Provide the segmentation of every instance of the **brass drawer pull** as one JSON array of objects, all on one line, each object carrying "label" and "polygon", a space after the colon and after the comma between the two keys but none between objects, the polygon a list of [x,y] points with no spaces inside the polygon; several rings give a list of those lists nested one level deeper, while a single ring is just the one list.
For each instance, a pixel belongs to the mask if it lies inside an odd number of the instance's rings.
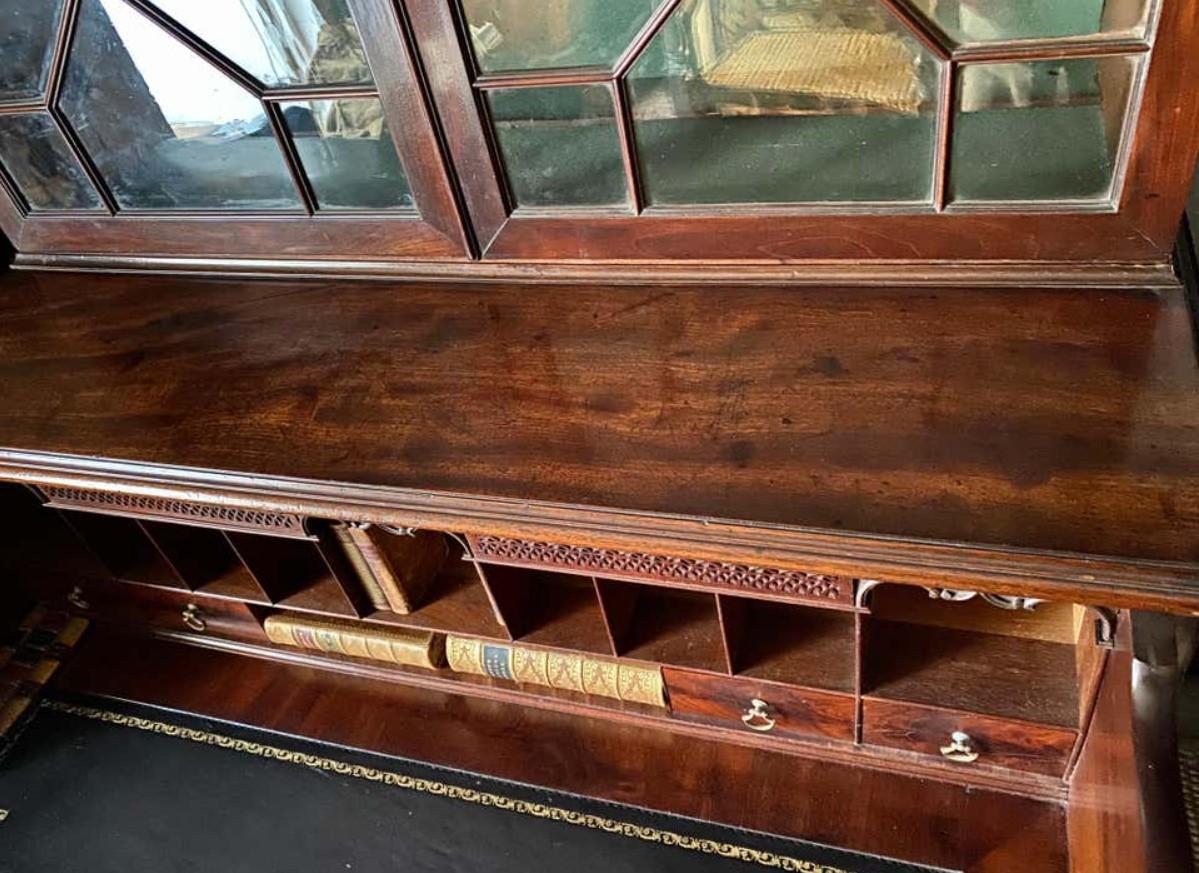
[{"label": "brass drawer pull", "polygon": [[769,704],[762,700],[756,698],[751,700],[751,705],[741,717],[742,721],[749,729],[760,732],[770,732],[775,726],[777,721],[769,716]]},{"label": "brass drawer pull", "polygon": [[946,759],[960,763],[972,763],[978,759],[980,754],[976,748],[972,739],[968,734],[962,731],[954,731],[951,735],[949,745],[940,747],[940,752]]},{"label": "brass drawer pull", "polygon": [[81,586],[75,586],[66,596],[67,602],[73,607],[79,610],[84,611],[90,610],[90,603],[84,598]]},{"label": "brass drawer pull", "polygon": [[207,628],[207,624],[205,620],[202,616],[198,607],[194,604],[189,603],[183,611],[182,614],[183,621],[186,626],[196,632],[204,632]]}]

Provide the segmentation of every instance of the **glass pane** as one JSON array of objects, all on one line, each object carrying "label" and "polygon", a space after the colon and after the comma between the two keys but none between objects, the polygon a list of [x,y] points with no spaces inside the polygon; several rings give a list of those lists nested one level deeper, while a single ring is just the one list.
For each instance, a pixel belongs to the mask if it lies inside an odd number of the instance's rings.
[{"label": "glass pane", "polygon": [[6,0],[0,13],[0,101],[35,99],[41,95],[45,88],[55,36],[65,0]]},{"label": "glass pane", "polygon": [[684,0],[629,73],[638,155],[650,204],[752,203],[850,201],[926,201],[931,198],[938,64],[880,5],[860,0],[769,5],[753,0]]},{"label": "glass pane", "polygon": [[268,86],[322,83],[370,83],[372,79],[358,31],[345,0],[179,0],[154,0],[155,5],[236,64]]},{"label": "glass pane", "polygon": [[625,50],[662,0],[559,0],[555,2],[531,2],[527,0],[462,0],[479,68],[486,72],[584,66],[611,66]]},{"label": "glass pane", "polygon": [[498,90],[486,94],[508,179],[519,206],[610,206],[627,204],[626,181],[611,92],[604,85],[589,85]]},{"label": "glass pane", "polygon": [[144,209],[297,209],[301,206],[288,170],[259,101],[120,0],[83,0],[64,84],[62,107],[122,207]]},{"label": "glass pane", "polygon": [[321,209],[406,209],[414,206],[409,187],[384,118],[382,104],[377,98],[292,102],[283,104],[284,115]]},{"label": "glass pane", "polygon": [[1008,40],[1067,37],[1116,33],[1123,34],[1143,32],[1147,14],[1148,0],[984,0],[912,0],[914,6],[932,20],[951,38],[960,43],[984,43]]},{"label": "glass pane", "polygon": [[101,209],[101,201],[50,116],[45,113],[0,115],[0,162],[22,193],[32,210]]},{"label": "glass pane", "polygon": [[969,65],[960,69],[958,111],[954,120],[951,159],[951,190],[954,200],[1033,200],[1105,198],[1109,193],[1137,62],[1127,57]]}]

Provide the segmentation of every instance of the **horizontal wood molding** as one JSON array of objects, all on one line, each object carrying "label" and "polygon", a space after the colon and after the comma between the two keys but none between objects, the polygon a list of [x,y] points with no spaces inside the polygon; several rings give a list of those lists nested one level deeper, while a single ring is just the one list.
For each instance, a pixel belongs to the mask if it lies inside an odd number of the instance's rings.
[{"label": "horizontal wood molding", "polygon": [[469,534],[537,538],[599,548],[653,551],[696,560],[736,561],[801,571],[922,585],[934,580],[944,587],[961,587],[1101,605],[1199,614],[1199,565],[980,546],[698,518],[352,484],[321,482],[4,449],[0,451],[0,479],[40,486],[111,490],[119,493],[248,509],[454,531]]},{"label": "horizontal wood molding", "polygon": [[252,258],[125,254],[62,254],[22,250],[13,261],[16,270],[219,276],[250,278],[343,278],[418,281],[485,281],[508,280],[541,284],[601,281],[606,284],[720,284],[751,281],[759,285],[934,286],[988,286],[1129,288],[1178,287],[1179,281],[1170,262],[965,260],[931,261],[889,260],[845,262],[822,260],[795,264],[771,263],[635,262],[526,261],[486,262],[325,258]]}]

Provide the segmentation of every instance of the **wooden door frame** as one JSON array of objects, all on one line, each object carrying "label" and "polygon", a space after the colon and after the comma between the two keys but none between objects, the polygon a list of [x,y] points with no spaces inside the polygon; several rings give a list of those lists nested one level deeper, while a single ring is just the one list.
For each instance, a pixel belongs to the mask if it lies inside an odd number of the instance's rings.
[{"label": "wooden door frame", "polygon": [[[0,228],[19,252],[98,255],[181,256],[222,259],[270,257],[413,260],[466,259],[474,254],[474,242],[458,202],[458,197],[414,49],[405,12],[390,0],[347,0],[361,36],[386,119],[417,206],[417,215],[372,211],[313,213],[310,199],[307,214],[195,211],[154,214],[146,211],[79,213],[30,212],[7,181],[0,181]],[[57,104],[59,82],[70,48],[70,28],[77,15],[81,0],[68,0],[52,61],[54,71],[45,101],[25,107],[34,110]],[[319,86],[285,91],[293,99],[328,99],[349,93],[343,88]],[[219,69],[226,66],[211,48],[180,30],[173,35]],[[150,18],[171,23],[141,0],[127,0]]]},{"label": "wooden door frame", "polygon": [[[1160,19],[1146,39],[1112,39],[1109,53],[1143,53],[1150,58],[1139,100],[1134,93],[1129,112],[1136,121],[1125,137],[1121,176],[1113,186],[1119,199],[1091,204],[1056,204],[944,207],[943,183],[928,213],[846,205],[798,213],[783,207],[705,207],[702,211],[652,207],[636,214],[582,216],[512,208],[503,182],[495,144],[487,127],[457,0],[406,0],[426,67],[437,71],[430,83],[485,261],[514,263],[611,261],[626,264],[744,265],[766,266],[801,263],[817,266],[922,262],[925,266],[1002,261],[1029,264],[1165,264],[1169,260],[1199,147],[1199,55],[1188,48],[1199,41],[1199,0],[1159,0],[1152,16]],[[906,0],[881,0],[894,13],[909,23],[919,41],[944,60],[984,62],[997,54],[988,47],[953,47],[944,35],[914,19]],[[1006,52],[1029,60],[1087,55],[1087,47],[1074,39],[1038,41]],[[647,31],[677,4],[667,1],[643,31],[639,43],[648,43]],[[949,131],[940,123],[938,165],[944,165]],[[944,96],[953,94],[947,64],[940,83]],[[546,83],[560,81],[565,71],[546,71]]]}]

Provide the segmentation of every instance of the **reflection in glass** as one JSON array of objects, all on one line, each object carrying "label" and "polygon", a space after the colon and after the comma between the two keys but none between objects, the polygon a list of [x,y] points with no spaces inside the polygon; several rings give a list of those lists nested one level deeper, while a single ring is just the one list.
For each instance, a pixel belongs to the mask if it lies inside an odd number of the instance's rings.
[{"label": "reflection in glass", "polygon": [[488,91],[487,98],[508,180],[518,206],[618,206],[627,204],[627,187],[611,92],[603,85],[544,87]]},{"label": "reflection in glass", "polygon": [[14,182],[33,211],[82,209],[89,210],[103,208],[100,199],[48,113],[40,113],[0,115],[0,163]]},{"label": "reflection in glass", "polygon": [[268,86],[323,83],[370,83],[372,79],[358,31],[345,0],[153,0],[155,5],[236,64]]},{"label": "reflection in glass", "polygon": [[1008,40],[1068,37],[1101,34],[1134,34],[1144,31],[1148,5],[1146,0],[912,0],[913,5],[939,26],[951,38],[960,43],[985,43]]},{"label": "reflection in glass", "polygon": [[0,101],[35,99],[41,95],[45,88],[55,36],[65,0],[6,0],[0,12]]},{"label": "reflection in glass", "polygon": [[321,209],[393,209],[412,208],[414,204],[407,181],[385,121],[381,102],[376,98],[289,102],[282,105],[284,116]]},{"label": "reflection in glass", "polygon": [[625,50],[662,0],[560,0],[556,2],[531,2],[527,0],[461,0],[479,68],[486,72],[584,66],[611,66]]},{"label": "reflection in glass", "polygon": [[144,209],[300,209],[300,203],[281,153],[259,101],[120,0],[83,0],[64,82],[61,105],[121,207]]},{"label": "reflection in glass", "polygon": [[629,73],[638,154],[648,201],[652,204],[744,203],[854,201],[927,201],[931,198],[938,64],[875,0],[684,0]]},{"label": "reflection in glass", "polygon": [[1034,62],[967,65],[960,68],[958,110],[953,127],[950,183],[953,200],[1036,200],[1105,198],[1109,194],[1137,62],[1129,56]]}]

